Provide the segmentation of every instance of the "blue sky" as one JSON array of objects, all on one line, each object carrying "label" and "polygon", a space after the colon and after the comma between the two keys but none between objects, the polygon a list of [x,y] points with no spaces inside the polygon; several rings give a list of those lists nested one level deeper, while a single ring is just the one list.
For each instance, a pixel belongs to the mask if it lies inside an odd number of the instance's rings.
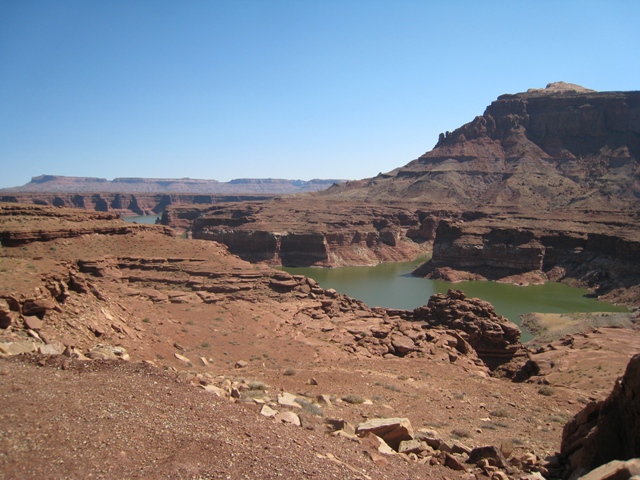
[{"label": "blue sky", "polygon": [[640,1],[428,1],[329,0],[127,1],[0,0],[0,187],[21,185],[40,174],[104,177],[184,177],[229,180],[235,178],[367,178],[403,165],[434,147],[440,132],[454,129],[482,114],[486,106],[500,94],[521,92],[561,80],[600,90],[640,90]]}]

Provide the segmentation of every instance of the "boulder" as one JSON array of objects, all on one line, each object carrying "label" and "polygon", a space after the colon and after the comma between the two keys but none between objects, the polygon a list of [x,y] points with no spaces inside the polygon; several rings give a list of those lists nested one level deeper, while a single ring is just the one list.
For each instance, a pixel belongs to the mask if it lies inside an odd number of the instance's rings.
[{"label": "boulder", "polygon": [[401,441],[399,445],[398,452],[407,454],[412,453],[420,453],[424,451],[430,449],[426,442],[416,439],[412,440],[407,440]]},{"label": "boulder", "polygon": [[275,415],[275,419],[278,421],[299,426],[301,425],[300,419],[296,413],[289,411],[284,412],[280,412]]},{"label": "boulder", "polygon": [[466,471],[466,468],[463,462],[458,458],[446,452],[445,457],[444,465],[447,467],[457,471]]},{"label": "boulder", "polygon": [[267,405],[263,405],[261,409],[260,414],[268,418],[272,418],[276,416],[278,412]]},{"label": "boulder", "polygon": [[582,480],[624,480],[629,479],[632,477],[640,476],[640,459],[636,458],[631,460],[625,461],[615,460],[600,466],[580,478]]},{"label": "boulder", "polygon": [[498,447],[491,445],[487,446],[475,447],[469,454],[467,462],[475,464],[484,459],[488,460],[491,465],[501,468],[506,468],[508,464],[501,451]]},{"label": "boulder", "polygon": [[51,343],[44,345],[39,346],[38,352],[43,355],[60,355],[65,351],[65,347],[62,343],[58,342],[51,342]]},{"label": "boulder", "polygon": [[9,327],[13,323],[15,319],[14,315],[11,311],[10,307],[8,303],[5,299],[0,298],[0,328],[5,329]]},{"label": "boulder", "polygon": [[415,346],[413,340],[407,336],[397,333],[391,336],[391,343],[398,354],[402,356],[410,352],[415,350]]},{"label": "boulder", "polygon": [[130,357],[124,348],[107,345],[99,344],[87,353],[87,358],[95,360],[129,360]]},{"label": "boulder", "polygon": [[36,351],[36,345],[33,341],[25,340],[26,341],[14,342],[0,343],[0,357],[5,356],[10,356],[17,355],[25,353],[31,353]]},{"label": "boulder", "polygon": [[36,315],[45,313],[46,311],[54,309],[56,307],[56,303],[52,299],[38,298],[36,299],[29,299],[24,302],[22,306],[22,311],[23,315],[28,316]]},{"label": "boulder", "polygon": [[387,455],[393,455],[397,453],[385,440],[378,436],[372,433],[368,433],[361,437],[363,446],[373,449],[379,453]]},{"label": "boulder", "polygon": [[277,396],[277,401],[279,405],[292,408],[296,408],[298,409],[302,408],[300,404],[295,401],[297,397],[292,394],[287,392],[283,392]]},{"label": "boulder", "polygon": [[363,436],[369,433],[372,433],[384,439],[393,449],[397,451],[402,440],[413,440],[413,429],[408,418],[376,418],[363,423],[359,424],[356,430],[357,436]]},{"label": "boulder", "polygon": [[26,328],[33,330],[39,330],[42,328],[43,324],[42,320],[41,320],[36,316],[25,316],[24,319],[24,324]]}]

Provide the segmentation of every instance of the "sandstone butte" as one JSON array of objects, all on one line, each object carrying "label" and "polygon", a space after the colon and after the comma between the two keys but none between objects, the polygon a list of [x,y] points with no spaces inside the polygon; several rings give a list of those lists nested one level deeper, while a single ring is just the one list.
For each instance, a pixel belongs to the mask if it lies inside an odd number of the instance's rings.
[{"label": "sandstone butte", "polygon": [[[639,416],[637,372],[640,337],[635,329],[637,313],[630,314],[630,328],[588,328],[538,346],[521,345],[518,327],[496,313],[490,304],[453,289],[414,310],[375,309],[306,278],[271,269],[269,264],[365,264],[409,258],[433,250],[433,260],[419,270],[428,275],[455,278],[468,276],[524,281],[564,280],[589,286],[599,293],[637,306],[637,208],[639,95],[635,92],[598,93],[567,84],[552,84],[546,89],[499,97],[481,117],[453,132],[442,135],[435,149],[401,168],[375,178],[334,186],[320,193],[256,201],[166,207],[162,226],[126,224],[113,213],[48,206],[0,202],[0,356],[0,376],[4,384],[0,447],[0,470],[5,478],[414,478],[575,478],[607,462],[639,457],[636,420]],[[598,479],[636,472],[634,462],[608,463]],[[168,224],[189,229],[192,239],[179,238]]]}]

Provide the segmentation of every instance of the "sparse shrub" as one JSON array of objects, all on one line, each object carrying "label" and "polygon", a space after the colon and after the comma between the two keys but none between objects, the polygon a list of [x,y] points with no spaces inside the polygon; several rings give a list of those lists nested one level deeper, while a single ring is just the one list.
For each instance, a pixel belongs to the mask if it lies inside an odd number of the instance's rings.
[{"label": "sparse shrub", "polygon": [[455,428],[457,429],[453,429],[451,433],[453,437],[458,438],[467,438],[471,437],[471,433],[467,430],[465,429]]},{"label": "sparse shrub", "polygon": [[453,394],[453,398],[457,400],[463,400],[465,395],[462,391],[461,393],[455,393]]},{"label": "sparse shrub", "polygon": [[364,403],[365,399],[362,397],[357,395],[351,394],[350,394],[343,397],[342,396],[342,400],[348,403],[353,404],[360,404]]},{"label": "sparse shrub", "polygon": [[208,348],[210,347],[210,343],[208,342],[202,342],[201,345],[202,348]]},{"label": "sparse shrub", "polygon": [[545,396],[550,396],[554,394],[554,389],[551,387],[547,385],[543,385],[538,389],[538,393]]},{"label": "sparse shrub", "polygon": [[283,375],[288,376],[293,376],[296,374],[296,370],[293,368],[288,368],[283,371]]},{"label": "sparse shrub", "polygon": [[190,326],[194,325],[194,322],[192,320],[190,320],[185,323],[188,325],[192,325]]},{"label": "sparse shrub", "polygon": [[301,398],[295,398],[295,402],[299,404],[305,412],[318,416],[324,416],[324,414],[321,407],[318,405]]},{"label": "sparse shrub", "polygon": [[509,412],[504,408],[498,408],[498,409],[491,411],[490,414],[493,417],[505,418],[509,417]]},{"label": "sparse shrub", "polygon": [[150,323],[150,319],[147,317],[146,317],[142,319],[142,322],[146,323]]},{"label": "sparse shrub", "polygon": [[372,400],[377,403],[384,403],[384,404],[388,403],[388,401],[385,397],[378,395],[374,395],[373,397],[372,395]]},{"label": "sparse shrub", "polygon": [[569,419],[566,415],[560,414],[551,414],[548,418],[550,422],[553,422],[561,424],[566,424]]},{"label": "sparse shrub", "polygon": [[410,379],[410,377],[406,375],[400,375],[396,378],[401,381],[405,381]]},{"label": "sparse shrub", "polygon": [[492,423],[488,423],[488,422],[486,423],[482,423],[480,426],[481,429],[496,430],[496,428],[494,424]]},{"label": "sparse shrub", "polygon": [[262,382],[257,381],[253,381],[248,384],[250,390],[257,390],[266,391],[267,389],[267,385]]}]

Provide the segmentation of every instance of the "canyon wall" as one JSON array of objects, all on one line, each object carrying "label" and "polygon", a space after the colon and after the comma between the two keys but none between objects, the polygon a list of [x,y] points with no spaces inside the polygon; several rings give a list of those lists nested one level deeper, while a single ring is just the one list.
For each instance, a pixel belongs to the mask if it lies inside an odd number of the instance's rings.
[{"label": "canyon wall", "polygon": [[7,193],[0,192],[0,202],[4,202],[85,209],[91,211],[119,213],[124,216],[128,216],[161,214],[168,207],[172,205],[209,205],[221,202],[240,202],[250,200],[262,200],[270,197],[270,195],[217,195],[195,194],[141,193],[134,194],[120,193],[31,193],[23,192]]},{"label": "canyon wall", "polygon": [[479,219],[475,221],[464,221],[459,218],[450,218],[439,222],[433,247],[433,257],[415,271],[416,275],[453,281],[468,279],[470,273],[473,277],[522,283],[567,280],[571,279],[578,284],[594,289],[597,294],[604,294],[620,288],[628,288],[637,285],[640,268],[640,235],[633,223],[623,224],[602,219],[588,222],[576,222],[568,220],[538,219],[534,221],[530,219],[527,227],[515,226],[523,222],[515,216],[510,218]]},{"label": "canyon wall", "polygon": [[[299,198],[282,198],[277,201],[253,202],[215,206],[201,210],[192,225],[192,238],[212,240],[225,244],[231,252],[248,261],[291,266],[319,266],[372,265],[386,261],[400,261],[412,259],[430,250],[439,216],[447,212],[428,212],[413,208],[384,207],[350,203],[339,204],[318,198],[313,202],[305,204],[305,209],[296,209]],[[184,206],[167,209],[168,225],[177,220],[189,209]]]}]

